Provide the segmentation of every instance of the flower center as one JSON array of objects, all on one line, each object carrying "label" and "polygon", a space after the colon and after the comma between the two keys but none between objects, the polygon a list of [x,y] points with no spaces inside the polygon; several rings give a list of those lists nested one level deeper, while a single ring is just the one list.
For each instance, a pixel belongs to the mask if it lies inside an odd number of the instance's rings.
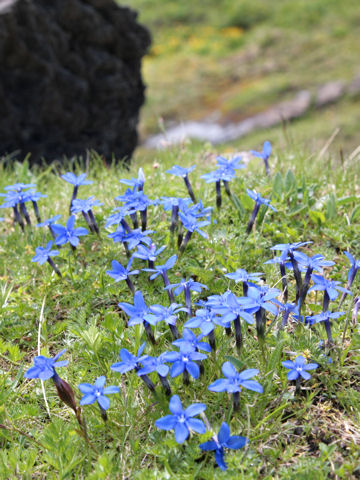
[{"label": "flower center", "polygon": [[183,362],[185,363],[189,361],[189,358],[187,356],[183,356]]},{"label": "flower center", "polygon": [[301,372],[303,368],[299,366],[297,368],[296,366],[296,371],[299,372]]},{"label": "flower center", "polygon": [[179,423],[184,423],[186,419],[184,415],[182,414],[183,415],[179,416],[179,421],[178,419]]}]

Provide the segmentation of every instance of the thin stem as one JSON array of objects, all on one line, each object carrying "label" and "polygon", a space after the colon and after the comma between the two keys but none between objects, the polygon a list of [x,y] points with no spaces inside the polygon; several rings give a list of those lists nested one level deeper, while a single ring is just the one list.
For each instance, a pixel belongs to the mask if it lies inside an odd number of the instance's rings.
[{"label": "thin stem", "polygon": [[48,228],[54,240],[56,239],[56,235],[52,228],[52,227],[49,223]]},{"label": "thin stem", "polygon": [[176,326],[176,325],[169,324],[169,327],[173,336],[173,337],[175,340],[181,337],[180,336],[180,335],[178,330]]},{"label": "thin stem", "polygon": [[270,176],[270,170],[269,165],[268,158],[264,158],[264,162],[266,174],[269,178]]},{"label": "thin stem", "polygon": [[128,223],[127,223],[125,219],[122,219],[120,222],[124,229],[129,233],[131,233],[132,230]]},{"label": "thin stem", "polygon": [[155,387],[153,383],[149,377],[145,374],[144,375],[140,375],[139,378],[141,378],[143,382],[144,382],[151,392],[153,392],[155,391]]},{"label": "thin stem", "polygon": [[331,331],[331,327],[330,320],[328,319],[324,321],[324,324],[326,332],[328,339],[328,343],[330,344],[334,344]]},{"label": "thin stem", "polygon": [[218,209],[220,209],[222,204],[221,188],[221,184],[220,180],[217,180],[215,185],[216,191],[216,205]]},{"label": "thin stem", "polygon": [[287,279],[286,275],[285,264],[284,263],[280,263],[280,271],[282,284],[283,292],[284,303],[287,303],[288,297],[288,290]]},{"label": "thin stem", "polygon": [[133,223],[133,225],[134,229],[135,229],[139,228],[137,214],[137,212],[133,212],[135,213],[130,214],[130,217]]},{"label": "thin stem", "polygon": [[16,204],[13,208],[14,216],[14,220],[15,224],[17,222],[21,228],[21,229],[24,233],[25,226],[20,214],[19,215],[19,211],[17,206]]},{"label": "thin stem", "polygon": [[51,258],[52,257],[48,257],[47,261],[55,272],[61,279],[62,275],[60,271],[55,264]]},{"label": "thin stem", "polygon": [[250,234],[257,216],[260,208],[260,204],[258,203],[256,203],[252,212],[252,213],[251,217],[247,226],[246,233],[249,234]]},{"label": "thin stem", "polygon": [[[170,284],[166,271],[162,271],[162,273],[161,273],[164,283],[165,287],[168,287]],[[175,303],[175,299],[174,295],[173,290],[169,288],[167,291],[169,297],[170,303]]]},{"label": "thin stem", "polygon": [[[290,312],[289,310],[284,310],[283,312],[281,325],[280,328],[280,329],[286,326],[288,321],[288,319]],[[300,316],[299,318],[301,318]]]},{"label": "thin stem", "polygon": [[215,333],[215,329],[213,329],[208,335],[209,342],[210,346],[213,351],[216,351],[216,346]]},{"label": "thin stem", "polygon": [[91,223],[93,227],[93,231],[98,235],[100,234],[100,232],[95,218],[93,213],[91,209],[88,211],[88,215]]},{"label": "thin stem", "polygon": [[299,315],[301,315],[301,310],[304,304],[309,287],[310,283],[311,275],[313,271],[314,270],[310,267],[308,267],[305,275],[304,282],[301,289],[300,296]]},{"label": "thin stem", "polygon": [[296,283],[296,302],[298,301],[300,297],[300,293],[302,289],[302,280],[301,273],[298,266],[298,263],[294,256],[293,252],[289,252],[289,255],[293,269]]},{"label": "thin stem", "polygon": [[232,334],[231,324],[230,323],[228,327],[225,327],[225,331],[227,336],[231,336]]},{"label": "thin stem", "polygon": [[229,185],[229,181],[223,180],[223,184],[225,189],[226,194],[231,198],[231,193]]},{"label": "thin stem", "polygon": [[37,222],[40,223],[41,223],[41,217],[39,211],[38,206],[36,201],[32,200],[33,207],[35,215],[37,219]]},{"label": "thin stem", "polygon": [[248,293],[248,284],[245,280],[243,283],[242,281],[243,291],[243,296],[245,296],[246,297]]},{"label": "thin stem", "polygon": [[233,395],[233,409],[234,411],[238,411],[240,408],[240,392],[234,392]]},{"label": "thin stem", "polygon": [[265,313],[264,309],[262,308],[260,308],[255,314],[256,322],[256,326],[257,334],[259,339],[262,340],[264,339],[265,329],[264,321]]},{"label": "thin stem", "polygon": [[132,294],[135,294],[135,288],[130,278],[128,277],[124,280],[126,280],[127,285],[130,290]]},{"label": "thin stem", "polygon": [[330,298],[327,291],[325,289],[324,293],[323,304],[323,312],[329,311],[328,310],[329,305],[330,301]]},{"label": "thin stem", "polygon": [[190,317],[192,313],[191,302],[191,292],[189,287],[187,286],[185,286],[184,291],[185,305],[187,309],[187,313],[189,317]]},{"label": "thin stem", "polygon": [[73,190],[72,197],[70,203],[69,210],[69,214],[71,214],[71,211],[73,200],[76,199],[78,191],[78,186],[75,185]]},{"label": "thin stem", "polygon": [[178,222],[178,218],[179,206],[175,205],[173,205],[172,208],[171,223],[170,227],[170,231],[171,235],[173,235],[175,231]]},{"label": "thin stem", "polygon": [[236,346],[238,350],[239,351],[240,351],[242,346],[243,340],[241,328],[241,323],[239,314],[234,321],[235,332]]},{"label": "thin stem", "polygon": [[146,321],[144,320],[143,324],[144,324],[145,331],[147,335],[149,340],[152,344],[156,344],[156,342],[153,331],[150,324]]},{"label": "thin stem", "polygon": [[194,204],[198,203],[197,202],[196,198],[193,191],[192,187],[187,175],[184,177],[184,181],[188,191],[190,197]]},{"label": "thin stem", "polygon": [[107,415],[106,410],[101,407],[99,403],[98,405],[100,410],[101,416],[104,422],[106,422],[108,418]]},{"label": "thin stem", "polygon": [[90,229],[90,231],[94,233],[94,228],[91,221],[90,220],[88,213],[85,211],[83,211],[81,212],[87,224]]},{"label": "thin stem", "polygon": [[178,249],[180,249],[183,239],[184,234],[183,231],[183,224],[180,222],[178,233],[178,237],[177,242]]},{"label": "thin stem", "polygon": [[31,226],[31,222],[29,214],[26,207],[25,203],[21,202],[23,203],[20,203],[20,211],[24,217],[28,226]]},{"label": "thin stem", "polygon": [[140,212],[141,218],[141,225],[142,231],[145,231],[147,227],[147,208],[146,208]]},{"label": "thin stem", "polygon": [[170,385],[166,377],[162,376],[159,373],[158,376],[159,378],[166,395],[169,396],[170,396],[172,392],[171,389]]},{"label": "thin stem", "polygon": [[184,240],[181,245],[179,249],[179,252],[182,254],[184,251],[191,237],[193,232],[189,231],[188,230],[185,236]]},{"label": "thin stem", "polygon": [[183,383],[185,386],[189,385],[190,382],[189,375],[188,371],[185,369],[183,373]]},{"label": "thin stem", "polygon": [[301,390],[300,375],[296,380],[296,387],[295,394],[297,394],[297,396],[300,392]]}]

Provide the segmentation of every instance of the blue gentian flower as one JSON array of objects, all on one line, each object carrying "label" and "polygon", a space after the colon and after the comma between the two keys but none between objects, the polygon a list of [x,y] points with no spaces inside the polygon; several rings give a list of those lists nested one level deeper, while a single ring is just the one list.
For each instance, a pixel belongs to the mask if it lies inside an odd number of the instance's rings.
[{"label": "blue gentian flower", "polygon": [[225,278],[226,277],[235,281],[235,283],[242,282],[258,282],[261,280],[261,276],[265,274],[260,272],[252,273],[248,273],[246,270],[242,269],[238,269],[234,272],[233,272],[225,274]]},{"label": "blue gentian flower", "polygon": [[120,388],[116,386],[109,386],[105,388],[104,387],[106,380],[106,376],[100,376],[95,381],[94,385],[87,383],[82,383],[78,385],[79,390],[84,394],[80,401],[80,405],[85,405],[92,404],[97,401],[99,406],[103,410],[107,410],[110,405],[110,400],[106,395],[112,394],[120,392]]},{"label": "blue gentian flower", "polygon": [[180,283],[168,285],[165,289],[174,289],[174,295],[177,296],[184,292],[185,304],[188,310],[188,314],[191,315],[191,291],[200,293],[203,288],[207,289],[209,288],[205,285],[195,281],[191,277],[189,280],[181,279]]},{"label": "blue gentian flower", "polygon": [[36,255],[30,260],[33,262],[37,262],[41,265],[42,265],[47,261],[48,261],[49,257],[53,256],[57,256],[60,252],[57,250],[51,250],[53,243],[52,241],[49,241],[45,248],[40,246],[35,249],[36,253]]},{"label": "blue gentian flower", "polygon": [[42,222],[37,224],[36,226],[39,227],[43,227],[50,226],[58,221],[61,217],[61,215],[60,214],[49,218],[50,219],[47,219]]},{"label": "blue gentian flower", "polygon": [[186,311],[186,308],[182,307],[182,304],[173,303],[168,307],[160,305],[151,305],[148,310],[150,312],[143,317],[152,325],[156,325],[159,321],[165,321],[167,324],[175,326],[177,319],[177,314],[181,311]]},{"label": "blue gentian flower", "polygon": [[328,309],[329,302],[335,300],[338,296],[340,291],[352,295],[351,291],[345,288],[339,286],[341,282],[337,281],[329,280],[319,275],[314,274],[310,276],[315,284],[308,290],[309,292],[314,291],[324,291],[323,311],[327,311]]},{"label": "blue gentian flower", "polygon": [[259,393],[263,393],[263,387],[259,383],[255,381],[250,379],[259,373],[259,369],[246,369],[239,373],[232,364],[233,363],[226,361],[222,367],[222,371],[226,378],[221,378],[210,384],[208,388],[210,391],[219,392],[227,391],[229,393],[235,393],[240,392],[242,388],[245,388]]},{"label": "blue gentian flower", "polygon": [[208,309],[200,309],[195,312],[195,317],[190,318],[184,325],[184,328],[200,328],[202,335],[209,335],[214,329],[216,325],[224,326],[222,320],[217,316],[215,312]]},{"label": "blue gentian flower", "polygon": [[283,304],[275,300],[273,300],[276,305],[278,305],[280,312],[282,312],[282,320],[281,327],[283,327],[287,324],[290,314],[294,314],[293,315],[298,317],[299,315],[299,305],[295,303],[285,303]]},{"label": "blue gentian flower", "polygon": [[278,211],[271,205],[270,204],[270,199],[266,199],[264,198],[258,193],[249,189],[245,189],[249,197],[255,201],[255,204],[251,217],[247,226],[246,233],[248,234],[251,232],[252,228],[257,216],[261,205],[265,205],[266,207],[270,207],[274,212]]},{"label": "blue gentian flower", "polygon": [[4,190],[9,191],[22,192],[20,191],[25,190],[31,188],[35,188],[36,186],[36,184],[32,184],[16,183],[17,184],[9,185],[4,187]]},{"label": "blue gentian flower", "polygon": [[196,232],[200,234],[203,238],[208,238],[208,237],[207,233],[203,232],[201,228],[210,224],[210,221],[206,220],[204,220],[200,222],[197,221],[197,217],[191,214],[186,215],[181,212],[180,211],[179,216],[181,221],[185,229],[190,233]]},{"label": "blue gentian flower", "polygon": [[234,449],[234,450],[242,448],[248,443],[248,439],[246,437],[238,436],[230,436],[230,429],[227,423],[223,422],[217,435],[214,435],[213,440],[208,441],[199,445],[200,449],[207,451],[215,451],[215,459],[219,468],[223,471],[227,469],[227,466],[224,459],[224,449],[227,448]]},{"label": "blue gentian flower", "polygon": [[211,346],[207,343],[201,341],[204,336],[203,334],[196,336],[192,331],[188,329],[184,326],[182,338],[175,340],[172,344],[180,348],[180,350],[183,349],[185,344],[189,344],[194,350],[200,350],[208,352],[211,352]]},{"label": "blue gentian flower", "polygon": [[137,375],[139,376],[151,373],[155,371],[161,376],[165,378],[168,374],[170,369],[168,365],[166,365],[166,354],[164,353],[159,355],[159,357],[153,357],[146,355],[141,359],[142,368],[137,371]]},{"label": "blue gentian flower", "polygon": [[311,375],[308,372],[308,370],[312,370],[318,368],[318,364],[312,363],[306,364],[306,361],[304,357],[300,355],[300,356],[296,357],[294,361],[287,360],[282,362],[282,365],[286,368],[290,370],[287,375],[288,380],[297,380],[301,376],[305,380],[311,379]]},{"label": "blue gentian flower", "polygon": [[272,147],[270,142],[269,141],[265,141],[263,145],[263,149],[262,152],[258,152],[253,150],[250,151],[251,154],[255,156],[263,159],[265,167],[266,173],[270,177],[270,173],[268,159],[270,156],[272,151]]},{"label": "blue gentian flower", "polygon": [[155,422],[156,427],[163,430],[175,430],[175,438],[177,443],[181,444],[188,438],[190,429],[198,433],[202,434],[206,432],[205,424],[199,419],[192,418],[206,410],[206,405],[201,403],[192,404],[184,410],[183,410],[179,395],[175,395],[170,398],[169,408],[172,415],[168,415],[157,420]]},{"label": "blue gentian flower", "polygon": [[333,319],[337,319],[345,314],[345,312],[334,312],[324,311],[316,315],[311,316],[309,319],[310,324],[324,322],[324,324],[328,339],[329,343],[332,344],[333,340],[331,330],[331,325],[330,320]]},{"label": "blue gentian flower", "polygon": [[134,295],[134,305],[128,304],[130,303],[121,302],[117,305],[129,316],[129,326],[131,326],[143,323],[145,319],[145,315],[149,314],[149,310],[144,300],[143,295],[141,291],[137,291]]},{"label": "blue gentian flower", "polygon": [[126,268],[121,265],[118,261],[114,260],[112,262],[112,270],[106,271],[106,274],[113,278],[117,282],[125,280],[130,290],[134,294],[135,292],[135,288],[132,282],[129,277],[131,275],[135,275],[139,273],[139,270],[131,270],[131,266],[133,261],[133,257],[131,257]]},{"label": "blue gentian flower", "polygon": [[228,169],[233,169],[233,170],[246,168],[246,165],[242,163],[242,157],[238,155],[235,156],[229,160],[222,156],[218,156],[216,157],[217,163],[221,168],[225,170]]},{"label": "blue gentian flower", "polygon": [[242,388],[245,388],[259,393],[263,393],[263,388],[257,381],[249,380],[260,372],[256,369],[247,369],[239,373],[230,362],[225,362],[222,367],[222,371],[226,378],[221,378],[210,384],[208,388],[211,391],[218,392],[222,392],[226,391],[233,394],[233,402],[234,410],[238,410],[240,405],[240,399],[239,394]]},{"label": "blue gentian flower", "polygon": [[125,220],[125,217],[130,214],[130,209],[125,206],[121,207],[117,207],[113,209],[113,213],[108,217],[105,225],[105,229],[113,225],[117,225],[121,224],[126,231],[130,232],[132,230],[131,229],[128,224]]},{"label": "blue gentian flower", "polygon": [[166,247],[167,246],[163,246],[157,249],[156,244],[152,243],[148,246],[140,245],[137,246],[137,251],[132,255],[136,258],[139,258],[145,261],[148,261],[149,268],[154,268],[154,263],[160,254]]},{"label": "blue gentian flower", "polygon": [[246,189],[247,195],[257,203],[255,204],[264,205],[271,208],[272,210],[276,212],[277,211],[276,208],[271,205],[270,204],[270,199],[263,198],[260,194],[256,192],[249,189]]},{"label": "blue gentian flower", "polygon": [[149,373],[156,372],[158,376],[167,395],[171,395],[171,388],[167,378],[166,378],[169,372],[169,366],[165,364],[166,360],[166,353],[164,353],[159,355],[159,357],[153,357],[145,355],[141,361],[143,366],[139,371],[138,369],[137,375],[143,378],[146,377]]},{"label": "blue gentian flower", "polygon": [[95,206],[100,206],[104,205],[104,204],[94,198],[94,196],[92,196],[86,199],[76,199],[72,202],[71,213],[75,213],[88,212]]},{"label": "blue gentian flower", "polygon": [[61,245],[66,244],[68,241],[72,247],[76,247],[79,243],[79,236],[88,235],[88,230],[82,227],[74,228],[75,222],[75,216],[73,215],[69,217],[69,218],[65,227],[59,224],[53,224],[52,227],[53,230],[57,236],[55,240],[55,245]]},{"label": "blue gentian flower", "polygon": [[34,379],[38,378],[43,381],[51,378],[55,376],[56,374],[55,368],[60,368],[66,366],[68,363],[68,361],[56,361],[66,352],[66,348],[60,352],[53,358],[48,358],[42,355],[38,356],[34,358],[34,366],[30,368],[25,372],[24,376],[25,378]]},{"label": "blue gentian flower", "polygon": [[52,256],[56,256],[60,253],[59,252],[58,250],[51,250],[53,244],[52,240],[51,242],[50,240],[45,248],[40,246],[35,249],[36,251],[36,255],[30,260],[33,262],[37,262],[41,265],[42,265],[46,262],[48,262],[58,276],[61,277],[61,273],[56,266],[51,258]]},{"label": "blue gentian flower", "polygon": [[67,182],[77,187],[84,185],[89,185],[93,183],[93,182],[89,180],[85,180],[85,179],[87,175],[84,173],[77,176],[72,172],[68,172],[62,175],[61,174],[61,178]]},{"label": "blue gentian flower", "polygon": [[142,243],[148,246],[152,243],[152,240],[150,236],[147,236],[155,232],[152,230],[147,230],[143,231],[139,228],[140,229],[135,229],[130,232],[131,233],[126,233],[123,240],[122,241],[126,242],[128,245],[128,249],[131,250],[135,248],[140,244]]},{"label": "blue gentian flower", "polygon": [[[155,268],[148,268],[142,269],[143,271],[150,272],[155,272],[154,274],[150,276],[150,280],[154,280],[156,278],[160,275],[162,275],[163,276],[166,271],[172,268],[175,264],[177,260],[177,255],[173,255],[162,265],[157,265],[153,267]],[[165,286],[167,286],[166,283]]]},{"label": "blue gentian flower", "polygon": [[122,225],[121,224],[117,227],[116,231],[111,233],[107,235],[107,237],[112,239],[114,243],[121,242],[122,244],[125,240],[127,234],[126,231]]},{"label": "blue gentian flower", "polygon": [[195,379],[199,378],[200,373],[200,369],[196,361],[207,359],[207,355],[195,351],[192,345],[186,343],[180,346],[181,350],[178,352],[167,352],[165,355],[166,361],[173,363],[172,367],[171,365],[170,376],[173,378],[183,373],[185,374],[184,383],[187,383],[187,373]]},{"label": "blue gentian flower", "polygon": [[357,272],[360,268],[360,261],[355,259],[351,253],[346,251],[344,253],[348,259],[350,263],[351,267],[348,274],[348,287],[351,288],[353,282],[356,274]]},{"label": "blue gentian flower", "polygon": [[121,362],[114,363],[110,368],[112,370],[123,374],[134,369],[137,371],[141,368],[140,364],[147,355],[142,355],[146,345],[145,341],[139,348],[137,352],[136,356],[129,352],[127,349],[123,348],[120,350],[120,354]]},{"label": "blue gentian flower", "polygon": [[145,182],[145,178],[142,167],[141,169],[140,167],[138,171],[138,176],[137,178],[127,179],[120,179],[119,182],[121,183],[137,189],[139,191],[143,190],[143,187]]},{"label": "blue gentian flower", "polygon": [[171,174],[177,176],[183,177],[184,178],[196,168],[196,165],[194,165],[188,168],[183,167],[176,165],[174,165],[171,169],[167,170],[166,173]]}]

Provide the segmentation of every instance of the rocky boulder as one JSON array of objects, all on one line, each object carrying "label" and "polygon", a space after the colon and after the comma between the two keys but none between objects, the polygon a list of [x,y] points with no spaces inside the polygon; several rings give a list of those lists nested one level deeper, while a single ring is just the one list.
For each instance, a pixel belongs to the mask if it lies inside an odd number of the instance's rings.
[{"label": "rocky boulder", "polygon": [[141,78],[141,59],[150,45],[150,36],[147,30],[136,22],[137,13],[128,8],[120,7],[112,0],[0,0],[0,156],[18,151],[17,158],[23,158],[29,151],[33,162],[43,157],[48,161],[65,156],[81,155],[92,148],[109,161],[114,157],[118,160],[129,159],[137,143],[137,126],[140,108],[144,101],[144,85]]}]

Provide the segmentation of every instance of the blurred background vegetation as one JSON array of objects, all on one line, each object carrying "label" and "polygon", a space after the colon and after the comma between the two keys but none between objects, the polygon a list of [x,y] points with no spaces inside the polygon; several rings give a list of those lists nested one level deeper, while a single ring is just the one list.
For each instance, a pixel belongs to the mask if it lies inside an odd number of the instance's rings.
[{"label": "blurred background vegetation", "polygon": [[[360,0],[204,0],[200,2],[184,0],[118,0],[122,4],[126,4],[139,11],[139,20],[149,28],[153,37],[152,47],[143,64],[143,73],[147,88],[147,102],[142,112],[141,129],[142,138],[182,121],[213,119],[223,124],[241,120],[258,113],[281,101],[293,98],[297,92],[304,89],[314,92],[325,83],[339,80],[349,83],[360,74]],[[284,125],[251,134],[231,145],[246,148],[253,147],[266,137],[278,142],[293,141],[305,143],[311,148],[320,148],[339,126],[339,131],[331,147],[349,153],[359,145],[360,95],[346,94],[340,101],[320,109],[311,108],[304,117],[291,123],[284,135]]]}]

